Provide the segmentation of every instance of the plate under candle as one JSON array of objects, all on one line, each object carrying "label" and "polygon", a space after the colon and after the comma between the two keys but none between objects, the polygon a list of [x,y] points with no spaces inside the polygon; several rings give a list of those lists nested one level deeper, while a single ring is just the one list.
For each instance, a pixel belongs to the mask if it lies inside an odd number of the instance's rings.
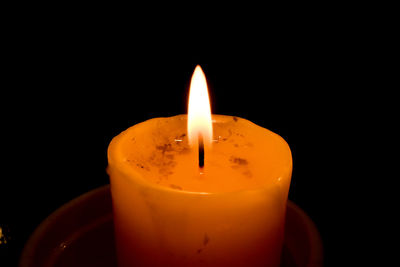
[{"label": "plate under candle", "polygon": [[[37,267],[41,266],[52,267],[82,266],[89,267],[93,266],[102,267],[117,267],[114,243],[114,233],[112,219],[112,207],[110,189],[108,185],[86,193],[62,206],[41,223],[32,235],[25,246],[20,261],[20,267]],[[309,266],[318,267],[322,266],[322,243],[317,229],[309,217],[296,205],[288,200],[285,230],[285,237],[281,267],[305,267]]]}]

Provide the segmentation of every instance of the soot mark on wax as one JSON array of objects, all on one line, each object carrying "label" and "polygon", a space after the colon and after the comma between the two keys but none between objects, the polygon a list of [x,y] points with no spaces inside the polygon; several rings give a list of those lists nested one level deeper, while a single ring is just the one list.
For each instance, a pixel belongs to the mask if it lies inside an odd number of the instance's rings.
[{"label": "soot mark on wax", "polygon": [[[160,140],[156,138],[154,140],[154,148],[155,148],[147,160],[150,164],[158,169],[159,177],[159,181],[162,179],[168,180],[168,176],[172,175],[174,172],[174,167],[177,165],[176,156],[183,153],[190,151],[189,147],[187,143],[187,137],[186,133],[184,133],[175,135],[175,138],[167,138]],[[182,188],[178,188],[173,185],[169,187],[176,189],[183,190]]]},{"label": "soot mark on wax", "polygon": [[162,150],[161,151],[163,155],[167,152],[169,152],[173,151],[171,144],[167,143],[169,144],[160,145],[156,146],[157,151],[158,150]]},{"label": "soot mark on wax", "polygon": [[248,161],[246,159],[238,157],[231,156],[230,161],[234,163],[235,164],[243,166],[248,165]]},{"label": "soot mark on wax", "polygon": [[203,241],[203,245],[206,246],[209,242],[210,240],[207,234],[208,233],[205,233]]},{"label": "soot mark on wax", "polygon": [[207,234],[206,232],[203,239],[203,247],[198,249],[197,252],[198,254],[202,252],[209,243],[210,239]]},{"label": "soot mark on wax", "polygon": [[174,189],[181,190],[183,190],[183,188],[179,186],[174,184],[170,184],[170,187]]},{"label": "soot mark on wax", "polygon": [[243,175],[248,178],[252,178],[252,172],[249,170],[248,165],[249,164],[248,160],[239,157],[231,156],[229,160],[233,165],[231,165],[232,168],[241,172],[242,174]]}]

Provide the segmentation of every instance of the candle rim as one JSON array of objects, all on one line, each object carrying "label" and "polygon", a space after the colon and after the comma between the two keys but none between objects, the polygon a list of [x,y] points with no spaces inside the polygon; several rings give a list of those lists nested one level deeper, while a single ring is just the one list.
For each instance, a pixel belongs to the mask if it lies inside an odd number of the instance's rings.
[{"label": "candle rim", "polygon": [[[133,168],[126,168],[126,164],[124,162],[114,159],[118,158],[118,152],[121,153],[121,149],[115,149],[114,147],[124,138],[133,127],[150,121],[164,118],[185,117],[187,118],[187,114],[180,114],[173,116],[152,118],[131,126],[112,139],[108,148],[107,153],[108,160],[107,173],[110,175],[111,170],[110,165],[115,170],[122,172],[130,180],[162,192],[172,192],[186,195],[201,196],[217,196],[231,194],[255,192],[273,187],[276,183],[268,183],[262,184],[258,187],[253,189],[243,189],[231,191],[215,192],[203,192],[186,190],[181,190],[168,187],[151,182],[141,176],[142,175]],[[249,123],[254,126],[259,127],[266,131],[275,138],[280,141],[283,146],[285,146],[288,153],[287,158],[289,159],[288,164],[281,173],[273,178],[277,180],[281,177],[291,177],[293,165],[292,154],[288,143],[279,135],[266,128],[258,125],[247,119],[235,116],[218,114],[212,114],[212,123],[232,120],[234,118],[247,121]]]}]

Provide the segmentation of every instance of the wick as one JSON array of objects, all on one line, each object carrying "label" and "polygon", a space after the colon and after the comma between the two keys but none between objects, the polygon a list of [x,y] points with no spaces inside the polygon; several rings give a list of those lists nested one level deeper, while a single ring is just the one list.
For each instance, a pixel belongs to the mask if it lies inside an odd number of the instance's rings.
[{"label": "wick", "polygon": [[203,137],[200,133],[198,137],[199,149],[199,167],[202,168],[204,167],[204,144]]}]

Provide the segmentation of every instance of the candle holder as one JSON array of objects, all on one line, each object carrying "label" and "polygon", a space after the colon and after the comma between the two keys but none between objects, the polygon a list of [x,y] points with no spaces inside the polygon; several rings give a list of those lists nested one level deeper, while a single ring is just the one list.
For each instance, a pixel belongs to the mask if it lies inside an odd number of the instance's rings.
[{"label": "candle holder", "polygon": [[[109,186],[107,185],[86,193],[62,206],[42,222],[34,232],[26,244],[20,259],[19,267],[54,267],[81,266],[89,267],[93,266],[102,267],[117,267],[115,250],[111,195]],[[281,267],[321,267],[323,262],[322,243],[317,229],[312,221],[300,207],[288,200],[285,229],[285,237],[281,263]]]}]

